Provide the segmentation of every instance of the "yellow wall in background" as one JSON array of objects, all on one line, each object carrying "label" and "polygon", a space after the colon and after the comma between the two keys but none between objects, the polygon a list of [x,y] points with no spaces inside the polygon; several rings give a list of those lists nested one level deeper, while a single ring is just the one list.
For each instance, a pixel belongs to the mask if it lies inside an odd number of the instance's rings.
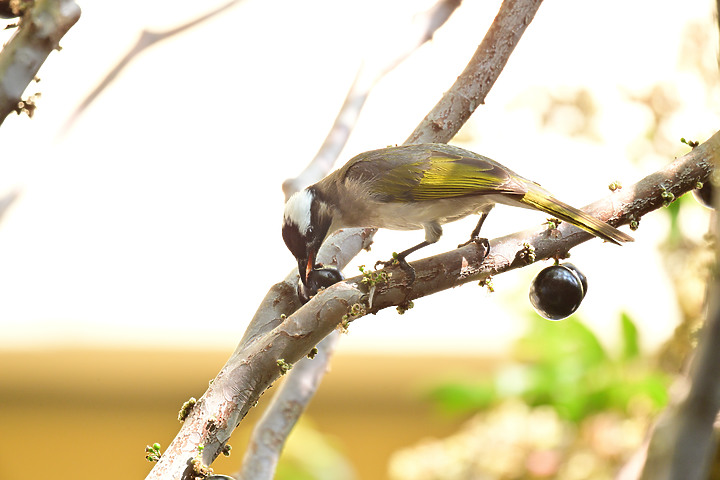
[{"label": "yellow wall in background", "polygon": [[[208,382],[224,364],[229,354],[221,352],[54,350],[52,351],[0,352],[0,479],[50,475],[57,479],[114,479],[143,478],[152,466],[144,459],[144,446],[158,441],[164,449],[174,437],[180,425],[176,418],[178,409],[188,397],[203,395]],[[476,358],[340,355],[336,358],[308,412],[313,424],[348,458],[360,479],[386,479],[387,461],[393,451],[427,437],[447,435],[457,428],[461,419],[450,420],[435,413],[421,398],[423,388],[453,372],[458,375],[487,370],[488,361]],[[216,473],[230,474],[236,471],[242,459],[245,444],[262,408],[270,401],[272,389],[260,399],[260,408],[251,411],[231,439],[232,454],[229,458],[221,457],[213,464]]]}]

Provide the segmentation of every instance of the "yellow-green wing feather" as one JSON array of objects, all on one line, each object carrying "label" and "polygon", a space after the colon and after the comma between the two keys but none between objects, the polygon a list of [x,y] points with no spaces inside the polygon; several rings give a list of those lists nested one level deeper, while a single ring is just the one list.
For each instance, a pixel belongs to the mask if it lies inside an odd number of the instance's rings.
[{"label": "yellow-green wing feather", "polygon": [[525,192],[523,184],[516,181],[516,175],[492,160],[479,156],[469,156],[456,152],[461,150],[448,146],[424,147],[408,146],[383,150],[381,155],[373,155],[355,162],[348,174],[368,178],[370,169],[363,168],[363,160],[372,161],[377,171],[383,171],[382,175],[373,175],[370,183],[370,193],[383,201],[394,202],[413,202],[455,197],[494,194],[501,194],[522,196]]},{"label": "yellow-green wing feather", "polygon": [[363,153],[354,158],[339,172],[342,178],[351,179],[368,186],[369,193],[378,200],[386,202],[420,202],[446,198],[482,195],[502,195],[528,207],[542,211],[585,230],[605,240],[615,243],[633,241],[632,237],[616,229],[610,225],[555,198],[537,184],[520,176],[493,160],[453,146],[442,144],[429,144],[387,148]]},{"label": "yellow-green wing feather", "polygon": [[531,187],[521,201],[525,204],[531,207],[544,212],[576,226],[598,237],[610,242],[617,244],[634,241],[632,237],[604,222],[590,215],[555,198],[542,189]]}]

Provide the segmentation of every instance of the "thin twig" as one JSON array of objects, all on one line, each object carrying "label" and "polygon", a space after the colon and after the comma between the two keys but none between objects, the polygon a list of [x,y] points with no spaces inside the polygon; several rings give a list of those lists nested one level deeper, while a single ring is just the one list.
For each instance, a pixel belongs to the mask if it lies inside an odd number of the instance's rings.
[{"label": "thin twig", "polygon": [[70,115],[57,135],[61,138],[66,135],[85,111],[97,98],[140,53],[160,42],[196,26],[216,16],[241,2],[243,0],[232,0],[184,24],[164,31],[159,31],[143,30],[140,34],[135,44],[125,55],[101,81],[83,100]]},{"label": "thin twig", "polygon": [[52,51],[59,48],[59,41],[80,18],[81,10],[73,0],[38,0],[30,10],[21,19],[18,29],[0,53],[0,77],[2,81],[0,85],[0,123],[1,125],[10,113],[20,111],[19,104],[24,91],[37,75],[40,68]]},{"label": "thin twig", "polygon": [[20,190],[13,190],[6,194],[0,198],[0,220],[1,222],[5,215],[10,208],[20,196]]},{"label": "thin twig", "polygon": [[337,116],[324,142],[313,159],[297,177],[288,179],[282,185],[286,199],[295,192],[327,175],[343,149],[366,101],[372,89],[381,78],[403,61],[426,42],[430,40],[437,29],[441,27],[460,4],[462,0],[440,0],[430,9],[415,16],[409,24],[404,25],[398,21],[393,30],[387,31],[387,35],[375,39],[375,48],[370,49],[358,70],[353,83]]}]

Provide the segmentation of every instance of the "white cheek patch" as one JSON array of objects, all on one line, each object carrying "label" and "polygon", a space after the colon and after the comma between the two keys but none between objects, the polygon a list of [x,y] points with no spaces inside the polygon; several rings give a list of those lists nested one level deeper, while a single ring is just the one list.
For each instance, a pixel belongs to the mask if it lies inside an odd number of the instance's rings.
[{"label": "white cheek patch", "polygon": [[284,218],[285,223],[293,223],[297,225],[300,233],[305,234],[310,226],[311,220],[311,206],[315,196],[305,188],[290,197],[285,205]]}]

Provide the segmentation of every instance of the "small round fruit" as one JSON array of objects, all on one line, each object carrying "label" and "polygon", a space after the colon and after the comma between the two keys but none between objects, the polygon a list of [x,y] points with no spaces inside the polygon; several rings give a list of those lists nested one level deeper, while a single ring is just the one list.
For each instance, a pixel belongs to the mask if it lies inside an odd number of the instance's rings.
[{"label": "small round fruit", "polygon": [[692,190],[694,196],[699,203],[708,208],[713,208],[713,186],[709,180],[704,183],[700,189],[696,189]]},{"label": "small round fruit", "polygon": [[578,278],[581,282],[583,290],[583,299],[586,294],[588,289],[587,277],[573,264],[568,262],[560,265],[571,270],[576,274]]},{"label": "small round fruit", "polygon": [[312,270],[308,277],[308,289],[315,291],[317,291],[322,288],[327,288],[345,279],[342,274],[336,267],[324,266]]},{"label": "small round fruit", "polygon": [[550,320],[560,320],[574,313],[578,308],[585,294],[584,282],[576,272],[576,267],[569,268],[564,265],[553,265],[542,270],[536,277],[531,286],[529,294],[530,302],[540,315]]},{"label": "small round fruit", "polygon": [[320,266],[313,269],[308,276],[307,286],[303,285],[300,281],[298,287],[298,294],[304,304],[321,289],[326,288],[345,279],[344,276],[337,268],[328,266]]}]

